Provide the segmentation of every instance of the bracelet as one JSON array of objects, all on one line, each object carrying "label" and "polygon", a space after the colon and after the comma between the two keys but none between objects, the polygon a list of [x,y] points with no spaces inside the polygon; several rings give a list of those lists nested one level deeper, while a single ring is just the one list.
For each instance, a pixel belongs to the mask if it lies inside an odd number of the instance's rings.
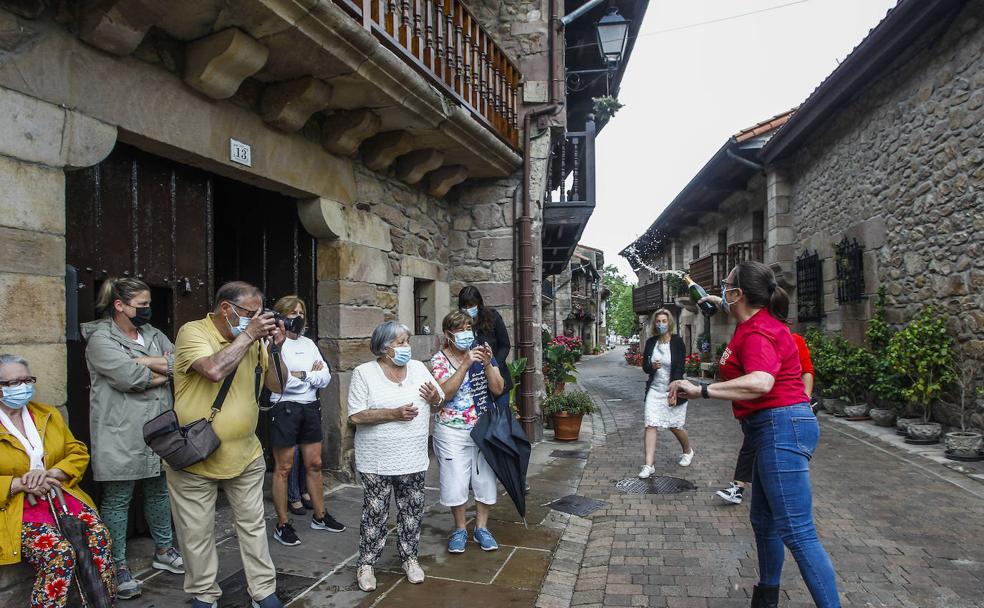
[{"label": "bracelet", "polygon": [[709,399],[709,384],[707,383],[700,383],[701,389],[701,394],[702,398],[707,399]]}]

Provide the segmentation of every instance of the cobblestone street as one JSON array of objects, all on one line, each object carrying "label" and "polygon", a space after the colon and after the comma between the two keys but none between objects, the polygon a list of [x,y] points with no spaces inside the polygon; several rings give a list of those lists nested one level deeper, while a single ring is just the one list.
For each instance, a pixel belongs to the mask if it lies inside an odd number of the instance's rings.
[{"label": "cobblestone street", "polygon": [[[618,480],[635,476],[642,464],[642,401],[644,373],[624,363],[620,349],[580,364],[579,384],[590,392],[603,410],[594,420],[595,444],[579,488],[579,494],[608,501],[611,505],[593,514],[591,531],[571,602],[578,606],[747,607],[757,567],[753,536],[748,519],[748,499],[741,506],[726,505],[712,493],[729,482],[742,435],[727,403],[699,401],[690,406],[687,423],[696,457],[690,468],[678,467],[679,446],[668,432],[660,434],[656,460],[657,474],[684,477],[697,485],[698,490],[672,495],[624,495],[614,488]],[[821,421],[823,437],[812,464],[816,521],[822,542],[833,557],[844,606],[897,606],[925,608],[984,607],[984,485],[929,461],[868,438],[824,414]],[[790,608],[813,606],[794,562],[787,552],[782,605]]]}]

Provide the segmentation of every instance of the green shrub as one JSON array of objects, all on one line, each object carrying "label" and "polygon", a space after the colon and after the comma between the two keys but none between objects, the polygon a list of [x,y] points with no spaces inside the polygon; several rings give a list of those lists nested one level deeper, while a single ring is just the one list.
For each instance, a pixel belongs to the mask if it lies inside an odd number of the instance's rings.
[{"label": "green shrub", "polygon": [[922,410],[924,421],[930,421],[933,407],[948,385],[956,379],[953,370],[954,350],[951,338],[947,335],[943,316],[933,306],[927,306],[910,322],[890,338],[887,349],[887,357],[892,370],[906,380],[901,390],[902,397],[911,405]]},{"label": "green shrub", "polygon": [[866,336],[868,346],[875,359],[871,387],[871,392],[881,404],[891,404],[900,410],[904,410],[904,399],[902,394],[903,378],[892,368],[887,355],[888,346],[894,332],[887,322],[885,313],[886,291],[885,285],[878,288],[878,295],[874,307],[874,314],[867,327]]},{"label": "green shrub", "polygon": [[543,415],[550,416],[562,412],[574,415],[581,414],[590,414],[598,411],[591,398],[585,391],[571,391],[549,396],[543,403],[542,410]]}]

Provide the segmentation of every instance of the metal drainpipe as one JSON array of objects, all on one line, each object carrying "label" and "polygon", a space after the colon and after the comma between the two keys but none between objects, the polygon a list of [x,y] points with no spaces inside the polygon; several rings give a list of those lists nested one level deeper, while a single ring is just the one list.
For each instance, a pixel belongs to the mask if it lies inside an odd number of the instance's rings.
[{"label": "metal drainpipe", "polygon": [[533,283],[534,261],[532,226],[533,221],[530,194],[531,162],[530,157],[531,135],[533,119],[549,115],[554,115],[563,108],[563,104],[551,103],[530,110],[524,117],[524,127],[522,199],[521,213],[516,220],[519,246],[517,270],[518,296],[519,356],[527,358],[527,365],[522,375],[518,400],[521,423],[528,437],[536,437],[536,425],[538,418],[535,413],[535,343],[533,327],[534,315],[534,287]]}]

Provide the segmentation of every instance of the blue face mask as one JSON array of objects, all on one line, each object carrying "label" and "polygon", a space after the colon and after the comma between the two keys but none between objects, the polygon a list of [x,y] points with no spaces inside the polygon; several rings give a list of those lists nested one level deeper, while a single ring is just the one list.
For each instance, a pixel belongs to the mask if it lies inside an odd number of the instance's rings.
[{"label": "blue face mask", "polygon": [[3,387],[2,392],[2,401],[8,407],[14,409],[21,409],[32,399],[34,392],[34,385],[23,383],[14,387]]},{"label": "blue face mask", "polygon": [[722,286],[721,295],[721,308],[726,314],[730,312],[730,305],[726,298],[726,294],[728,290]]},{"label": "blue face mask", "polygon": [[234,326],[228,321],[228,318],[226,318],[227,323],[234,338],[237,337],[245,331],[249,324],[251,320],[249,317],[242,316],[234,311],[234,314],[236,314],[238,319],[238,325]]},{"label": "blue face mask", "polygon": [[454,334],[454,342],[457,348],[461,350],[466,350],[472,347],[475,341],[473,332],[470,330],[464,330],[466,331],[461,331]]},{"label": "blue face mask", "polygon": [[659,335],[663,335],[667,333],[669,328],[668,324],[658,323],[655,325],[656,331],[657,331]]},{"label": "blue face mask", "polygon": [[469,315],[473,320],[477,317],[479,309],[476,305],[472,307],[462,309],[462,311]]},{"label": "blue face mask", "polygon": [[407,345],[408,346],[400,346],[392,347],[394,351],[394,355],[392,358],[393,362],[398,366],[405,366],[412,359],[412,353],[411,346]]}]

